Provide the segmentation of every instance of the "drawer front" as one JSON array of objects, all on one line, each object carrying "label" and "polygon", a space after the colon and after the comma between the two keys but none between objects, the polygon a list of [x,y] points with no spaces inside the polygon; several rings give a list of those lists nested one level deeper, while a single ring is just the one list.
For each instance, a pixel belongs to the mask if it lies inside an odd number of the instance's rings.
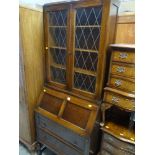
[{"label": "drawer front", "polygon": [[135,53],[133,52],[125,52],[117,51],[113,51],[112,56],[112,61],[122,62],[131,63],[135,63]]},{"label": "drawer front", "polygon": [[120,89],[126,91],[134,93],[135,91],[135,83],[131,81],[122,79],[120,78],[113,77],[111,76],[108,83],[108,86]]},{"label": "drawer front", "polygon": [[37,140],[42,143],[46,145],[60,155],[82,155],[82,153],[67,145],[59,140],[53,136],[52,136],[45,132],[43,130],[37,129]]},{"label": "drawer front", "polygon": [[104,141],[106,141],[110,144],[113,144],[111,145],[118,147],[116,148],[121,148],[125,150],[127,150],[134,153],[135,152],[135,148],[134,145],[121,141],[112,136],[108,134],[104,133]]},{"label": "drawer front", "polygon": [[111,70],[111,74],[123,76],[123,77],[127,77],[134,78],[135,76],[135,70],[134,65],[130,65],[116,64],[112,63]]},{"label": "drawer front", "polygon": [[116,155],[132,155],[135,153],[131,153],[127,151],[123,150],[120,149],[115,147],[108,143],[109,142],[104,141],[103,144],[103,149],[107,150],[109,153]]},{"label": "drawer front", "polygon": [[85,140],[87,140],[83,137],[82,137],[68,129],[60,125],[53,121],[52,121],[45,117],[37,113],[36,114],[36,118],[37,122],[36,126],[43,128],[44,128],[59,136],[60,137],[61,137],[65,140],[69,142],[83,150],[85,149]]},{"label": "drawer front", "polygon": [[135,106],[135,102],[134,99],[128,98],[123,96],[117,95],[114,93],[107,91],[106,91],[104,95],[105,95],[104,98],[104,102],[107,102],[123,108],[130,110],[134,110]]},{"label": "drawer front", "polygon": [[113,155],[111,154],[105,150],[102,150],[99,155]]}]

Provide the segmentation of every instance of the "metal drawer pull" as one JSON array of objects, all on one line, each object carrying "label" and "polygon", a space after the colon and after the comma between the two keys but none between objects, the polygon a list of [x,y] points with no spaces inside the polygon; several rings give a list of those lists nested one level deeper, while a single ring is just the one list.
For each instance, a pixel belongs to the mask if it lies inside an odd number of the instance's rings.
[{"label": "metal drawer pull", "polygon": [[104,123],[102,121],[100,124],[100,127],[104,127]]},{"label": "metal drawer pull", "polygon": [[117,72],[121,73],[125,72],[125,68],[123,67],[117,67]]},{"label": "metal drawer pull", "polygon": [[119,102],[119,98],[113,96],[112,98],[112,102],[117,103]]},{"label": "metal drawer pull", "polygon": [[122,59],[126,59],[128,56],[128,54],[126,53],[120,53],[119,57]]},{"label": "metal drawer pull", "polygon": [[116,80],[115,83],[116,88],[117,87],[122,85],[122,81],[120,80]]}]

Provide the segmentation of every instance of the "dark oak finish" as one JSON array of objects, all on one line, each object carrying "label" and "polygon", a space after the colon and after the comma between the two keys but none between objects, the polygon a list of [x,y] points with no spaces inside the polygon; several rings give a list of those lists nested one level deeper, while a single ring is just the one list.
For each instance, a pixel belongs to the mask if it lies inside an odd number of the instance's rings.
[{"label": "dark oak finish", "polygon": [[[56,152],[59,151],[63,154],[68,155],[68,149],[71,149],[69,154],[71,155],[72,153],[76,154],[78,152],[85,155],[89,154],[90,149],[91,135],[97,136],[98,133],[95,131],[99,129],[97,127],[95,130],[95,122],[96,120],[99,107],[95,104],[91,102],[74,97],[67,94],[50,89],[49,89],[45,87],[40,97],[39,96],[38,105],[36,109],[35,108],[36,117],[37,139],[40,143],[44,144],[48,147]],[[56,149],[54,146],[56,145],[52,142],[55,141],[57,146]],[[73,145],[78,145],[80,148],[80,150],[76,147]],[[65,147],[63,148],[60,147],[58,150],[57,147],[61,146],[62,145]],[[93,152],[95,152],[97,148],[93,148]],[[43,135],[47,135],[45,139]],[[40,132],[42,132],[41,136]],[[96,142],[95,139],[94,142]]]},{"label": "dark oak finish", "polygon": [[45,87],[38,100],[38,105],[35,110],[36,116],[36,122],[37,140],[48,147],[53,150],[58,154],[63,155],[67,155],[80,154],[82,155],[97,154],[99,125],[95,120],[100,120],[99,115],[97,119],[99,108],[98,103],[101,103],[102,97],[103,84],[105,81],[104,72],[105,74],[106,56],[109,43],[114,43],[117,16],[119,4],[117,0],[81,0],[77,1],[66,2],[47,4],[43,6],[44,16],[45,47],[46,59],[46,64]]},{"label": "dark oak finish", "polygon": [[[59,88],[62,92],[69,91],[69,93],[76,95],[83,96],[88,99],[95,100],[101,100],[101,95],[104,81],[105,66],[106,56],[106,52],[108,44],[114,42],[115,33],[117,16],[119,3],[115,0],[95,0],[91,1],[85,0],[77,1],[60,3],[56,3],[48,4],[44,5],[44,22],[45,40],[46,60],[46,71],[47,75],[46,82],[48,86],[54,89]],[[50,41],[54,39],[48,36],[50,36],[48,29],[57,29],[55,28],[62,29],[67,29],[66,38],[66,48],[59,46],[54,46],[49,43],[49,37]],[[61,65],[57,65],[53,64],[52,60],[49,55],[49,49],[52,47],[66,51],[66,67]],[[60,16],[64,16],[62,12],[60,12],[64,10],[68,11],[67,12],[66,17],[67,25],[63,25],[64,21],[58,26],[53,26],[49,25],[48,21],[49,15],[52,11],[56,14],[58,11]],[[50,68],[51,64],[56,67],[57,73],[54,74],[60,75],[64,74],[66,78],[66,82],[61,83],[57,81],[54,81],[51,77],[51,70]],[[88,48],[91,40],[90,37],[94,37],[95,33],[97,34],[100,28],[99,37],[99,41],[98,39],[99,45],[97,49]],[[86,68],[88,67],[87,63],[94,65],[96,62],[97,69],[93,70]],[[81,37],[84,37],[83,43],[77,47],[76,43],[78,38],[80,42]],[[100,16],[98,10],[100,7],[102,10]],[[95,38],[91,38],[92,39],[95,46],[96,42]],[[78,20],[78,12],[82,15]],[[101,23],[97,21],[101,15]],[[96,52],[97,58],[92,59],[94,56]],[[85,43],[86,47],[82,48],[80,47],[84,45]],[[66,72],[62,74],[62,68]],[[82,34],[79,37],[77,36],[80,32]],[[91,20],[89,21],[89,15],[91,15]],[[58,67],[61,72],[58,73]],[[80,25],[77,24],[79,19]],[[92,21],[94,20],[93,24],[89,22]],[[74,66],[78,63],[78,67]],[[83,63],[85,64],[79,67]],[[86,15],[84,18],[84,14]],[[84,81],[84,85],[82,81]]]}]

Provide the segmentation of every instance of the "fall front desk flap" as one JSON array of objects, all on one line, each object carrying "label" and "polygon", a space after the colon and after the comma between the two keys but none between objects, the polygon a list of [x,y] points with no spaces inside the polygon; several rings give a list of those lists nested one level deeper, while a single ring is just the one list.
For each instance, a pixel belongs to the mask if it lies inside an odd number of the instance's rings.
[{"label": "fall front desk flap", "polygon": [[35,109],[35,113],[36,112],[67,128],[68,128],[81,135],[85,136],[90,135],[94,126],[97,115],[98,110],[98,106],[97,105],[82,99],[77,98],[73,96],[68,95],[57,91],[46,88],[45,87],[39,98],[38,105],[39,106]]}]

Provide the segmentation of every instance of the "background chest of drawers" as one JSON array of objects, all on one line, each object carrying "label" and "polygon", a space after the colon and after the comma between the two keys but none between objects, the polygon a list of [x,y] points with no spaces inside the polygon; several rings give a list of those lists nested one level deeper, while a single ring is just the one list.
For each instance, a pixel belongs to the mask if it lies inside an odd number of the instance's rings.
[{"label": "background chest of drawers", "polygon": [[135,132],[134,133],[135,123],[135,118],[134,120],[135,114],[135,94],[134,96],[135,90],[135,82],[134,84],[135,78],[135,50],[134,45],[112,44],[114,45],[110,45],[111,51],[111,55],[109,73],[108,81],[106,86],[104,89],[104,96],[103,100],[104,102],[102,106],[103,117],[103,121],[101,124],[101,128],[103,132],[102,137],[101,151],[100,154],[103,155],[115,154],[114,155],[134,154]]}]

